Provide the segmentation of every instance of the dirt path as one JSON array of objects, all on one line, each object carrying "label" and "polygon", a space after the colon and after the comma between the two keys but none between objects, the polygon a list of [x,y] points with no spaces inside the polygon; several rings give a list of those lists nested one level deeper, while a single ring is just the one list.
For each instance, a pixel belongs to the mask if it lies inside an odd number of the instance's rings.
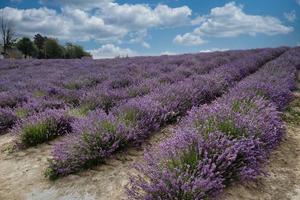
[{"label": "dirt path", "polygon": [[154,143],[169,134],[171,127],[167,127],[157,134],[141,148],[132,148],[125,152],[120,152],[113,158],[108,160],[106,164],[78,174],[62,178],[56,181],[49,181],[42,175],[47,165],[47,160],[51,152],[52,144],[45,144],[41,145],[36,148],[31,148],[24,151],[10,154],[3,152],[7,147],[12,138],[8,135],[4,135],[0,136],[0,149],[2,150],[0,156],[0,200],[75,200],[120,200],[126,198],[124,187],[128,182],[128,174],[133,171],[132,164],[142,158],[143,152],[143,148]]},{"label": "dirt path", "polygon": [[[132,148],[125,152],[119,152],[115,158],[108,160],[107,164],[95,168],[75,175],[71,175],[53,182],[44,178],[43,173],[47,165],[47,160],[50,155],[52,144],[45,144],[20,152],[9,154],[5,151],[12,139],[8,134],[0,136],[0,200],[102,200],[120,200],[126,198],[124,187],[128,182],[128,177],[129,173],[133,172],[132,165],[133,163],[142,159],[143,149],[145,146],[157,143],[163,137],[167,137],[172,127],[167,127],[157,134],[141,148]],[[277,150],[272,155],[267,170],[269,176],[260,178],[257,182],[246,185],[242,185],[236,184],[225,190],[224,194],[220,199],[233,200],[300,200],[300,125],[287,124],[287,136]],[[300,94],[298,89],[297,96],[300,104]],[[300,112],[300,106],[297,110]]]},{"label": "dirt path", "polygon": [[[297,124],[288,122],[286,124],[287,131],[285,139],[282,142],[278,149],[273,152],[271,156],[270,161],[266,169],[268,176],[260,178],[257,182],[246,185],[242,185],[236,184],[225,190],[224,199],[229,200],[300,200],[300,117],[294,120]],[[298,74],[298,90],[294,93],[296,97],[295,101],[291,105],[295,104],[296,105],[291,107],[298,112],[298,116],[300,116],[300,71]],[[284,114],[289,115],[289,112]]]}]

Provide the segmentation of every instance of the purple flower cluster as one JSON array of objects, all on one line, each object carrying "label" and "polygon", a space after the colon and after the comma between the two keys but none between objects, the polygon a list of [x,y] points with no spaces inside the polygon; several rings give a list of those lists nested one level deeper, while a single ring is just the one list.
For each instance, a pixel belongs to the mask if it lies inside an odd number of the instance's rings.
[{"label": "purple flower cluster", "polygon": [[[76,172],[102,162],[109,156],[117,150],[126,146],[142,142],[151,134],[167,123],[176,119],[184,114],[194,106],[210,102],[217,97],[225,92],[238,81],[253,72],[257,70],[264,64],[270,60],[278,56],[286,50],[284,47],[277,49],[265,49],[236,60],[228,64],[225,64],[210,70],[208,74],[196,74],[172,84],[168,83],[165,85],[156,89],[144,96],[129,99],[118,106],[114,107],[110,113],[106,116],[102,112],[98,113],[100,118],[96,117],[98,112],[89,114],[86,120],[92,122],[92,125],[88,126],[78,133],[64,139],[56,145],[54,147],[51,161],[47,175],[53,177],[61,176]],[[103,126],[108,121],[117,131],[113,133],[103,130]],[[83,124],[90,124],[87,121]]]},{"label": "purple flower cluster", "polygon": [[[137,164],[138,175],[132,175],[131,182],[127,188],[130,199],[179,199],[206,199],[215,197],[228,185],[234,181],[243,181],[252,180],[263,173],[262,168],[271,152],[280,142],[284,134],[284,127],[278,109],[282,109],[291,99],[291,90],[295,88],[296,67],[300,65],[300,48],[295,48],[286,52],[276,59],[266,64],[256,72],[236,84],[229,92],[208,105],[206,104],[199,107],[193,107],[186,117],[182,121],[171,137],[162,142],[155,148],[145,154],[145,162]],[[230,77],[234,72],[229,75],[223,72],[222,77]]]},{"label": "purple flower cluster", "polygon": [[12,128],[12,127],[15,123],[17,121],[17,117],[11,109],[8,109],[0,108],[0,135],[6,133],[7,130],[8,132],[8,129]]}]

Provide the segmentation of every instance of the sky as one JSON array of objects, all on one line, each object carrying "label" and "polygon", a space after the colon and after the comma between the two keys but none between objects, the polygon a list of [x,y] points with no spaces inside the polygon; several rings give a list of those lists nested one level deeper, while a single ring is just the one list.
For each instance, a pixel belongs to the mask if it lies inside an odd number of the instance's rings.
[{"label": "sky", "polygon": [[31,37],[38,33],[58,39],[61,43],[73,42],[81,45],[92,54],[94,58],[104,58],[120,56],[135,56],[189,53],[200,52],[218,51],[233,49],[242,49],[284,46],[300,46],[300,0],[237,0],[233,1],[217,0],[153,0],[149,1],[143,0],[0,0],[0,11],[14,26],[18,37],[26,36]]}]

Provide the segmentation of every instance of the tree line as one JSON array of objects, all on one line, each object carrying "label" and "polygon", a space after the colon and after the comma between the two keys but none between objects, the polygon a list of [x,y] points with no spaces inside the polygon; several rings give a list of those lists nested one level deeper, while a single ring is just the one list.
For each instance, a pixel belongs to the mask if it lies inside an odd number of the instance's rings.
[{"label": "tree line", "polygon": [[33,39],[33,41],[29,38],[28,37],[24,37],[17,41],[16,44],[17,49],[21,51],[26,59],[29,56],[34,58],[45,59],[54,59],[63,58],[67,59],[80,58],[88,56],[91,56],[88,52],[84,51],[84,49],[79,45],[74,44],[70,43],[66,43],[63,47],[63,45],[59,44],[58,40],[51,38],[49,38],[40,34],[36,34]]},{"label": "tree line", "polygon": [[53,38],[49,38],[40,34],[35,35],[32,40],[28,37],[24,37],[17,40],[13,24],[6,20],[4,16],[4,12],[3,11],[0,19],[1,27],[1,39],[3,51],[0,53],[7,57],[9,50],[16,48],[23,54],[25,58],[29,57],[43,59],[60,59],[58,58],[70,59],[86,57],[91,57],[91,55],[87,52],[79,45],[74,44],[70,43],[66,43],[65,45],[61,45],[58,40]]}]

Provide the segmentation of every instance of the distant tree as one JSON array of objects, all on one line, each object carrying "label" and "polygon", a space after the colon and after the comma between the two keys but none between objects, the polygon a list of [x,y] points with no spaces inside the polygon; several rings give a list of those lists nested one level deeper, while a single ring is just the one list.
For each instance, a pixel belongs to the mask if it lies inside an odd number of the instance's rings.
[{"label": "distant tree", "polygon": [[18,41],[16,47],[17,45],[17,47],[24,55],[26,59],[28,56],[35,57],[37,56],[38,50],[34,43],[28,38],[26,37],[24,37]]},{"label": "distant tree", "polygon": [[90,56],[90,54],[89,53],[84,51],[84,50],[81,46],[70,43],[67,43],[65,47],[65,54],[66,58],[71,59],[77,58],[81,58],[86,56]]},{"label": "distant tree", "polygon": [[36,46],[38,50],[38,56],[36,57],[41,58],[45,58],[45,54],[44,49],[45,42],[47,39],[47,37],[43,36],[40,34],[36,34],[34,37],[34,43]]},{"label": "distant tree", "polygon": [[64,58],[64,47],[60,45],[56,39],[48,38],[47,38],[44,45],[45,57],[46,58],[54,59],[57,58]]},{"label": "distant tree", "polygon": [[11,22],[6,19],[5,20],[4,10],[2,10],[1,17],[1,34],[2,38],[3,52],[5,56],[7,54],[7,50],[12,48],[12,47],[16,41],[17,40],[15,36],[14,28]]}]

